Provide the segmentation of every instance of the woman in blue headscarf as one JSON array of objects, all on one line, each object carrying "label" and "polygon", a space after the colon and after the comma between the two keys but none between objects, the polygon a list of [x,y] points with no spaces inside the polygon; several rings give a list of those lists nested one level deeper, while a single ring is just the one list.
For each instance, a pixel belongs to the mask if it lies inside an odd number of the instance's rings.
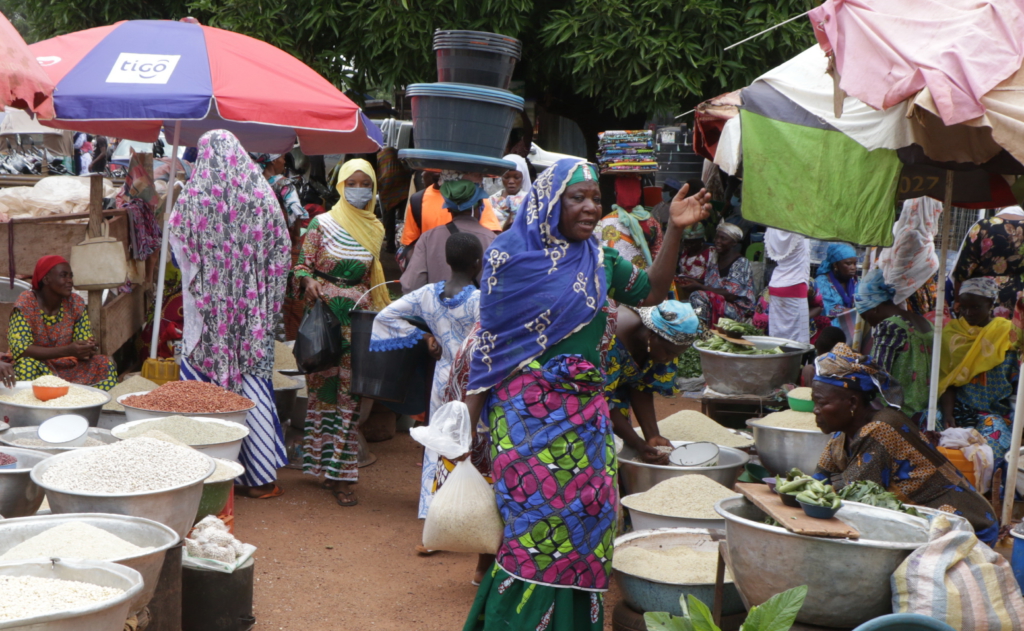
[{"label": "woman in blue headscarf", "polygon": [[[828,246],[825,257],[818,267],[815,282],[815,286],[823,301],[823,314],[831,318],[854,308],[854,301],[857,285],[857,256],[856,251],[851,245],[844,243],[833,243]],[[832,324],[838,327],[838,322],[833,320]]]},{"label": "woman in blue headscarf", "polygon": [[[816,422],[821,432],[832,435],[820,458],[814,477],[828,482],[838,490],[859,481],[872,481],[893,493],[903,502],[932,508],[962,516],[970,522],[981,541],[993,545],[998,537],[999,527],[991,506],[951,462],[928,442],[915,424],[898,410],[904,393],[899,383],[871,357],[858,354],[841,342],[830,352],[817,358],[812,390]],[[881,399],[882,406],[872,404],[878,395]]]},{"label": "woman in blue headscarf", "polygon": [[[636,449],[645,462],[668,465],[667,454],[657,450],[656,446],[671,446],[670,442],[659,434],[654,405],[654,393],[671,398],[679,393],[676,382],[680,356],[698,339],[703,329],[694,308],[688,303],[669,300],[656,307],[642,307],[635,310],[621,306],[617,311],[616,333],[612,340],[605,367],[606,380],[605,391],[615,433],[628,445]],[[631,408],[643,432],[643,440],[638,436],[630,421]]]},{"label": "woman in blue headscarf", "polygon": [[491,433],[495,495],[505,526],[495,565],[485,573],[464,630],[603,630],[602,593],[608,589],[616,522],[615,453],[600,364],[609,298],[628,305],[661,303],[671,284],[683,229],[707,217],[710,197],[704,190],[687,199],[685,189],[672,200],[668,239],[647,272],[638,269],[611,248],[603,248],[594,233],[602,212],[596,168],[581,160],[563,158],[537,179],[510,229],[499,235],[485,253],[479,338],[471,363],[467,401],[473,423],[483,414]]},{"label": "woman in blue headscarf", "polygon": [[873,344],[872,353],[881,367],[902,385],[904,393],[901,411],[912,418],[927,410],[933,334],[931,324],[922,316],[908,311],[896,305],[893,301],[897,290],[887,282],[881,269],[877,268],[867,274],[858,287],[855,298],[855,308],[867,323],[872,326]]}]

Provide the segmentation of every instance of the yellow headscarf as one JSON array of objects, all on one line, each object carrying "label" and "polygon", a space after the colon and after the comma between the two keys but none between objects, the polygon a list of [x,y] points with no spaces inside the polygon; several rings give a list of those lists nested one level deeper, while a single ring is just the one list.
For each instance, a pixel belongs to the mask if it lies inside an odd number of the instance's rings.
[{"label": "yellow headscarf", "polygon": [[[372,308],[378,311],[390,304],[390,296],[386,286],[382,285],[385,281],[383,270],[379,261],[379,257],[385,233],[384,225],[374,216],[375,200],[377,189],[376,175],[370,163],[362,159],[355,159],[344,163],[338,173],[337,189],[341,196],[339,201],[330,211],[330,216],[364,248],[370,252],[373,257],[370,273],[371,291]],[[345,195],[345,181],[358,170],[372,179],[374,196],[364,209],[359,209],[347,202]]]},{"label": "yellow headscarf", "polygon": [[939,390],[940,394],[951,386],[959,387],[967,384],[975,377],[1000,365],[1005,359],[1006,352],[1011,349],[1009,334],[1013,324],[1005,318],[995,317],[984,328],[971,326],[962,318],[952,321],[945,326],[942,333],[943,340],[940,364],[940,379]]}]

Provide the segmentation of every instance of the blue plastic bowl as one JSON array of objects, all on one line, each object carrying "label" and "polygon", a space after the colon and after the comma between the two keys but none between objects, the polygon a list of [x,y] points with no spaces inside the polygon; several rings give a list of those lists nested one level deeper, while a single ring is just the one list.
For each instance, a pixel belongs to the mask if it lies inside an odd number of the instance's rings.
[{"label": "blue plastic bowl", "polygon": [[799,505],[807,516],[818,519],[832,519],[842,506],[842,502],[840,502],[840,506],[834,509],[829,507],[824,507],[805,503],[801,501],[797,500]]},{"label": "blue plastic bowl", "polygon": [[777,493],[782,501],[784,505],[796,508],[800,506],[799,505],[795,495],[788,493]]}]

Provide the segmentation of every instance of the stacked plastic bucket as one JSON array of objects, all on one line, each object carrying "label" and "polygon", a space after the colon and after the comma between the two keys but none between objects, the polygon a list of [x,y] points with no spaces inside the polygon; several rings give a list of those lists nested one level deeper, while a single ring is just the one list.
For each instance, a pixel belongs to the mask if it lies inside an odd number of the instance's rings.
[{"label": "stacked plastic bucket", "polygon": [[438,83],[408,85],[406,93],[411,102],[415,149],[400,150],[399,155],[413,169],[449,169],[497,176],[516,167],[513,163],[502,159],[517,112],[523,110],[524,100],[508,91],[516,61],[521,58],[522,46],[519,40],[498,34],[473,31],[436,31],[434,41],[438,70]]}]

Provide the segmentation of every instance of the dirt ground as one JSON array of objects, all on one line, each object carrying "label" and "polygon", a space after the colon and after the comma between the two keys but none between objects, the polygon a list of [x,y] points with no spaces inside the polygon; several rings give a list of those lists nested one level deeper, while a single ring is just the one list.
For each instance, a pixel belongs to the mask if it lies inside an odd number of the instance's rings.
[{"label": "dirt ground", "polygon": [[[461,630],[477,589],[469,583],[476,563],[476,555],[444,553],[422,558],[413,549],[421,541],[422,522],[416,518],[419,488],[419,447],[407,433],[399,433],[394,439],[369,446],[378,459],[374,464],[360,470],[359,505],[345,509],[335,504],[331,495],[319,487],[317,480],[292,469],[281,470],[279,482],[286,494],[270,500],[236,499],[236,537],[257,546],[254,614],[258,629],[345,631],[358,629],[446,631]],[[692,400],[655,398],[660,419],[680,409],[695,408]],[[606,629],[611,629],[611,610],[620,598],[613,586],[606,599]]]}]

